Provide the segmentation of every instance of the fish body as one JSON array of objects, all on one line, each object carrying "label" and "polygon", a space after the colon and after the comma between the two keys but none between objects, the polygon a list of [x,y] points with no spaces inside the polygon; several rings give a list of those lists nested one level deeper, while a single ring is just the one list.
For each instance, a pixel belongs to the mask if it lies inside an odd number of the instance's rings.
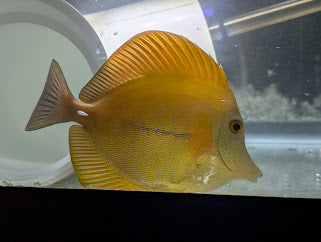
[{"label": "fish body", "polygon": [[72,162],[79,180],[86,187],[107,189],[144,190],[180,192],[199,192],[212,190],[234,179],[256,180],[262,173],[251,160],[245,148],[243,122],[234,96],[228,84],[223,70],[211,58],[195,45],[183,37],[160,31],[148,31],[134,37],[127,42],[110,57],[93,78],[81,91],[80,98],[83,102],[79,102],[71,95],[59,66],[55,61],[52,62],[45,88],[28,124],[26,130],[31,130],[62,122],[74,121],[80,123],[70,128],[69,140]]}]

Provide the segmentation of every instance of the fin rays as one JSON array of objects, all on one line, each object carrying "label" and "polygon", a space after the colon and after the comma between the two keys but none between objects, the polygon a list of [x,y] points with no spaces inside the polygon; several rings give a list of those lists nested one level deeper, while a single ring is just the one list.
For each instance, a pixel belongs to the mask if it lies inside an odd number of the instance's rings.
[{"label": "fin rays", "polygon": [[115,52],[106,62],[86,86],[82,90],[78,97],[84,102],[91,103],[110,91],[114,88],[135,78],[151,74],[168,75],[172,74],[186,76],[195,76],[198,81],[214,85],[222,85],[229,89],[229,87],[223,69],[218,66],[215,61],[197,46],[185,38],[171,33],[160,31],[148,31],[137,35],[130,39]]},{"label": "fin rays", "polygon": [[67,85],[65,79],[61,70],[58,64],[55,60],[52,60],[47,79],[44,89],[40,98],[36,106],[26,127],[27,131],[39,129],[45,127],[61,122],[63,122],[69,118],[67,117],[61,117],[61,112],[62,114],[65,107],[65,101],[73,98]]},{"label": "fin rays", "polygon": [[78,125],[73,125],[70,129],[69,138],[69,142],[71,157],[75,172],[77,173],[78,178],[83,186],[88,187],[103,189],[112,189],[135,190],[142,190],[137,186],[129,182],[117,174],[112,168],[108,167],[107,163],[103,160],[97,152],[93,144],[84,128]]}]

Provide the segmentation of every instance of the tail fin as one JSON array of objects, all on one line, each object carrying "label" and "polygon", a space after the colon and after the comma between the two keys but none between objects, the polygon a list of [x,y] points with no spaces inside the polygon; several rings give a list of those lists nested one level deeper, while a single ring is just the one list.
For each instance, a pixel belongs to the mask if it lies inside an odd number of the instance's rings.
[{"label": "tail fin", "polygon": [[25,129],[27,131],[35,130],[49,126],[58,123],[64,122],[71,121],[69,116],[68,107],[74,98],[71,93],[66,83],[65,79],[58,63],[54,60],[52,60],[47,79],[44,89],[40,98]]}]

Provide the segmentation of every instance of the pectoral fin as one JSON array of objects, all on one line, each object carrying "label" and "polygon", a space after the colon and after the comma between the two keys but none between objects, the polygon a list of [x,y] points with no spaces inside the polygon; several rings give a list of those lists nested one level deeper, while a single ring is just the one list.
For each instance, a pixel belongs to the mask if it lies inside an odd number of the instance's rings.
[{"label": "pectoral fin", "polygon": [[69,134],[69,143],[72,163],[75,171],[81,184],[85,187],[90,188],[104,189],[127,190],[142,190],[141,188],[131,183],[122,177],[117,174],[114,170],[110,168],[97,152],[94,145],[85,129],[81,126],[77,125],[73,125],[70,129]]}]

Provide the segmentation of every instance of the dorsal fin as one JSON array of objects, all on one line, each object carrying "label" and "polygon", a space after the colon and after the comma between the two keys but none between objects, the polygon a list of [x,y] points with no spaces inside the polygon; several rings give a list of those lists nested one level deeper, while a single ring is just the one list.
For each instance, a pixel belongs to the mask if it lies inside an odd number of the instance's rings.
[{"label": "dorsal fin", "polygon": [[104,64],[90,81],[82,90],[79,95],[80,100],[84,102],[90,103],[95,101],[115,87],[135,78],[151,74],[170,74],[194,76],[201,81],[229,88],[223,69],[217,65],[213,58],[208,55],[197,46],[187,39],[181,36],[171,33],[160,31],[147,31],[133,37],[120,47]]}]

